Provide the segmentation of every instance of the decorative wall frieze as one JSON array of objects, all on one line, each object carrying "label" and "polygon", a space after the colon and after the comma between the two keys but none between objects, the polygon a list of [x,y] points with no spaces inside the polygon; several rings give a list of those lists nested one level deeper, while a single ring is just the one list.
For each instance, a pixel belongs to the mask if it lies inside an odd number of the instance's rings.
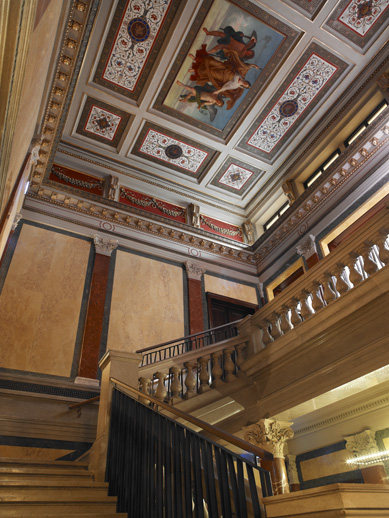
[{"label": "decorative wall frieze", "polygon": [[196,254],[201,255],[201,250],[214,254],[227,257],[241,264],[254,265],[254,257],[252,251],[242,250],[237,242],[235,247],[223,242],[223,238],[215,236],[209,237],[201,229],[197,230],[205,235],[196,236],[187,231],[186,225],[174,222],[178,228],[173,228],[163,222],[150,220],[135,214],[130,214],[114,208],[100,205],[86,199],[80,199],[68,194],[59,192],[49,186],[31,186],[26,199],[34,200],[63,208],[70,211],[90,216],[96,219],[109,222],[115,225],[119,225],[149,234],[158,236],[168,241],[184,244],[192,250],[197,250]]},{"label": "decorative wall frieze", "polygon": [[202,267],[197,264],[190,261],[186,261],[185,264],[187,275],[189,279],[200,280],[202,279],[202,277],[206,270]]},{"label": "decorative wall frieze", "polygon": [[88,30],[88,22],[93,23],[90,18],[91,12],[97,10],[93,0],[84,0],[81,2],[77,0],[72,0],[64,28],[55,72],[48,97],[42,124],[42,131],[40,149],[38,152],[38,158],[32,172],[31,179],[32,183],[39,185],[43,179],[45,171],[50,163],[51,157],[56,141],[56,135],[60,130],[60,125],[61,117],[66,105],[68,95],[72,87],[78,60],[80,54],[84,49],[82,43]]},{"label": "decorative wall frieze", "polygon": [[107,238],[96,235],[94,235],[93,238],[96,253],[99,254],[107,256],[111,256],[112,252],[117,248],[118,244],[118,240],[107,239]]},{"label": "decorative wall frieze", "polygon": [[352,182],[368,162],[372,160],[389,142],[389,125],[387,109],[373,125],[371,129],[366,131],[360,138],[356,140],[338,160],[335,164],[329,167],[322,179],[317,181],[317,185],[313,186],[303,194],[297,202],[277,221],[269,234],[264,234],[260,239],[254,251],[258,269],[270,253],[299,229],[304,228],[305,233],[309,228],[307,220],[312,222],[314,215],[322,210],[328,200],[340,191],[348,182]]},{"label": "decorative wall frieze", "polygon": [[264,447],[265,449],[270,450],[275,458],[284,458],[284,452],[287,441],[293,437],[294,433],[291,427],[292,423],[287,421],[280,421],[273,419],[261,419],[259,422],[244,428],[244,436],[245,440],[255,445]]}]

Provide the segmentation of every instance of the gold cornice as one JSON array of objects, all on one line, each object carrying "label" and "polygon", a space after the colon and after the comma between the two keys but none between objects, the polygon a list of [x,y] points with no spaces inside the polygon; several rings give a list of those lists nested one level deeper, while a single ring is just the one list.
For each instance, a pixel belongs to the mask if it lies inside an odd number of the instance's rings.
[{"label": "gold cornice", "polygon": [[[152,222],[137,215],[133,215],[99,205],[67,195],[55,191],[45,186],[32,186],[26,198],[38,200],[56,206],[61,207],[74,212],[79,213],[103,220],[160,237],[170,241],[182,244],[214,254],[230,258],[241,263],[246,264],[254,265],[255,261],[252,251],[233,248],[227,244],[217,243],[213,240],[191,234],[182,230],[174,229],[161,223]],[[50,216],[57,217],[57,215],[50,213]],[[219,237],[215,235],[215,240]],[[77,223],[83,225],[83,223]]]}]

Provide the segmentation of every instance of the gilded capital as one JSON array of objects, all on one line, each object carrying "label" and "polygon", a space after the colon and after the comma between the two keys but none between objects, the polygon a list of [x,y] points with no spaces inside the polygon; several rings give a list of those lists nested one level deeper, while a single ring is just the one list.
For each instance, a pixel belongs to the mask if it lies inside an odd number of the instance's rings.
[{"label": "gilded capital", "polygon": [[111,256],[112,252],[117,248],[118,244],[118,240],[110,240],[96,235],[93,237],[95,248],[96,253],[107,256]]},{"label": "gilded capital", "polygon": [[[373,454],[379,453],[379,449],[375,439],[375,433],[370,428],[360,433],[347,436],[343,437],[346,441],[346,450],[350,451],[355,458]],[[383,461],[377,460],[377,464],[382,464]]]},{"label": "gilded capital", "polygon": [[270,450],[275,458],[284,458],[284,451],[287,441],[293,437],[294,433],[291,427],[292,423],[285,421],[280,421],[273,419],[263,419],[256,423],[245,428],[244,438],[247,441],[258,446],[261,446],[265,449]]}]

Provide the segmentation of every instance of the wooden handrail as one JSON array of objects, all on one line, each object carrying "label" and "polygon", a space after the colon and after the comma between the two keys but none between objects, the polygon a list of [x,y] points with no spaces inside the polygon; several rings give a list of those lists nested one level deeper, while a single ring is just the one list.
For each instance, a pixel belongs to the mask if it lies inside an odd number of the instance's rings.
[{"label": "wooden handrail", "polygon": [[185,420],[217,437],[230,443],[262,459],[270,460],[274,458],[271,453],[244,440],[220,429],[202,420],[188,414],[170,405],[159,400],[151,395],[147,395],[132,387],[114,378],[110,378],[110,381],[117,387],[125,390],[121,391],[125,393],[127,391],[131,393],[126,395],[134,395],[147,400],[180,418]]},{"label": "wooden handrail", "polygon": [[82,401],[69,406],[68,408],[71,409],[79,408],[83,406],[99,400],[100,396],[101,395],[97,395],[97,396]]},{"label": "wooden handrail", "polygon": [[240,319],[235,321],[212,328],[196,333],[189,335],[176,339],[166,342],[151,346],[141,349],[134,351],[137,353],[141,353],[145,352],[178,342],[184,342],[189,339],[198,336],[206,334],[238,323],[243,319]]}]

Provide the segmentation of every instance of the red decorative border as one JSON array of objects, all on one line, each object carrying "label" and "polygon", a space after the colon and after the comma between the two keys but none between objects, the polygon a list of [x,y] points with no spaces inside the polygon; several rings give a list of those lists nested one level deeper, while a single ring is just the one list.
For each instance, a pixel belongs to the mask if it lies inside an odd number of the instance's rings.
[{"label": "red decorative border", "polygon": [[[130,206],[139,209],[165,217],[172,220],[184,223],[186,222],[186,209],[183,209],[182,207],[171,204],[159,199],[153,198],[144,194],[121,186],[120,189],[119,202]],[[132,201],[125,197],[122,191],[124,191],[132,197],[137,199],[142,200],[149,202],[153,201],[160,205],[164,208],[169,211],[173,211],[182,212],[182,215],[176,216],[168,214],[154,205],[145,206],[145,207]]]},{"label": "red decorative border", "polygon": [[231,239],[240,242],[244,242],[242,231],[240,227],[223,222],[207,216],[203,215],[205,219],[209,221],[213,225],[223,229],[230,230],[234,232],[238,232],[237,235],[232,235],[226,234],[219,232],[207,225],[205,221],[201,217],[200,224],[200,228],[207,231],[221,236],[225,238]]},{"label": "red decorative border", "polygon": [[[104,179],[102,178],[92,176],[57,165],[53,163],[52,169],[49,176],[49,180],[65,185],[69,186],[73,188],[101,196],[103,195],[104,185]],[[90,183],[93,182],[101,182],[101,187],[99,186],[92,188],[83,187],[78,185],[75,185],[70,182],[63,179],[59,178],[53,173],[53,169],[54,169],[72,179]]]},{"label": "red decorative border", "polygon": [[[87,117],[86,120],[84,127],[84,131],[107,140],[111,142],[114,140],[119,129],[120,125],[122,121],[122,117],[116,113],[110,111],[105,109],[100,106],[92,104]],[[112,137],[113,138],[105,137],[105,136],[93,131],[88,130],[86,127],[90,119],[91,115],[91,111],[92,111],[94,107],[102,111],[110,114],[116,116],[114,117],[119,117],[119,121],[117,125],[116,129]]]}]

